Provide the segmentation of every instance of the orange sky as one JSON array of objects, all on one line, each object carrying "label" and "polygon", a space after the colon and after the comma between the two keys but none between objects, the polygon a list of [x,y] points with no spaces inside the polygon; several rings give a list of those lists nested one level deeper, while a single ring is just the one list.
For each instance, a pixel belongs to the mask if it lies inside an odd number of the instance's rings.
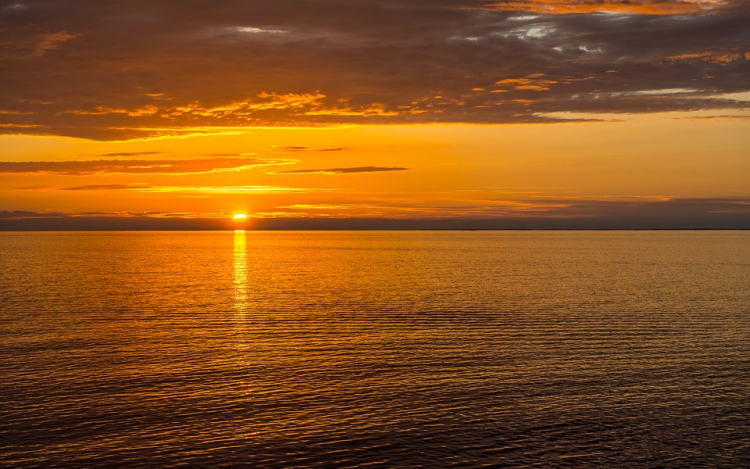
[{"label": "orange sky", "polygon": [[[472,227],[470,220],[636,220],[643,217],[643,226],[674,212],[677,225],[739,227],[750,217],[750,50],[746,50],[748,2],[736,1],[555,2],[551,1],[491,2],[447,0],[442,3],[416,1],[395,12],[388,3],[353,2],[346,8],[321,1],[321,11],[284,16],[271,1],[250,6],[231,0],[201,15],[168,0],[139,10],[119,1],[90,11],[88,20],[57,7],[57,3],[0,5],[0,17],[7,22],[1,68],[0,134],[0,229],[18,219],[109,217],[230,219],[235,213],[248,213],[247,227],[260,226],[256,219],[361,218],[419,220],[459,220],[451,227]],[[393,22],[420,26],[412,31],[394,29]],[[138,31],[149,31],[150,42],[141,42]]]}]

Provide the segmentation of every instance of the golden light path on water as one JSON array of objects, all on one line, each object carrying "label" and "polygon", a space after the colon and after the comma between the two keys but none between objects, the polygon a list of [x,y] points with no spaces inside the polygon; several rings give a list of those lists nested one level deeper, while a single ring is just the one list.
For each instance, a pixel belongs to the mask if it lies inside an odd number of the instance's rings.
[{"label": "golden light path on water", "polygon": [[234,305],[237,312],[244,316],[247,312],[247,301],[248,297],[247,286],[248,281],[247,262],[247,243],[245,230],[235,230],[234,235],[233,279],[235,291],[234,292]]},{"label": "golden light path on water", "polygon": [[[235,321],[234,330],[238,365],[243,368],[247,366],[247,352],[250,346],[247,340],[248,334],[247,314],[248,310],[248,280],[247,257],[247,242],[245,230],[234,230],[233,253],[233,276]],[[247,381],[242,381],[242,387],[245,391],[249,391]]]}]

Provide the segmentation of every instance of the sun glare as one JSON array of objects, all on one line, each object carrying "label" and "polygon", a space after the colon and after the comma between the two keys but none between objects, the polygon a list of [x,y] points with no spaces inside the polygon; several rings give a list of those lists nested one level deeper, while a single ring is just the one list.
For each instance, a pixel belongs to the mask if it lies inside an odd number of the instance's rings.
[{"label": "sun glare", "polygon": [[243,221],[247,219],[248,218],[246,214],[235,214],[232,218],[236,221]]}]

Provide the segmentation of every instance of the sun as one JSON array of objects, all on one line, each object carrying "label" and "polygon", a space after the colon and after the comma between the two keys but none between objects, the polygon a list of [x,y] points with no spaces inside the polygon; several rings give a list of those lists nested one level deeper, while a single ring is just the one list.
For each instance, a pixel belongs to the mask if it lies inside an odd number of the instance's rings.
[{"label": "sun", "polygon": [[235,214],[232,218],[236,221],[243,221],[247,219],[248,218],[247,214],[241,213],[239,214]]}]

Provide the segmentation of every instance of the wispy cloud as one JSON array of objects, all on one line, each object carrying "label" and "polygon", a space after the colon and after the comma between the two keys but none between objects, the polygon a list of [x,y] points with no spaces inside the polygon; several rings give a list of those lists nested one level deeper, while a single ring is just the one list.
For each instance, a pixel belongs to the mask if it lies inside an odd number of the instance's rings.
[{"label": "wispy cloud", "polygon": [[544,14],[571,14],[604,13],[659,15],[695,14],[709,11],[726,6],[730,2],[719,0],[503,0],[489,5],[486,7],[503,11],[520,11]]},{"label": "wispy cloud", "polygon": [[288,164],[289,160],[269,160],[250,158],[211,158],[209,159],[177,160],[108,160],[86,161],[62,161],[0,162],[0,173],[32,174],[36,173],[62,175],[83,175],[113,173],[128,174],[179,174],[239,171],[257,167],[284,164]]},{"label": "wispy cloud", "polygon": [[45,34],[42,37],[36,45],[34,53],[35,57],[40,57],[46,53],[46,52],[58,49],[60,44],[74,39],[80,35],[78,34],[72,34],[66,31],[60,31],[60,32]]},{"label": "wispy cloud", "polygon": [[167,185],[153,185],[145,183],[131,183],[127,184],[95,184],[66,187],[36,186],[18,187],[13,190],[20,191],[41,191],[45,192],[64,191],[122,191],[146,193],[166,193],[204,195],[259,194],[280,193],[300,193],[323,192],[331,192],[335,189],[325,188],[305,188],[255,185],[237,186],[219,186]]},{"label": "wispy cloud", "polygon": [[101,184],[97,185],[96,184],[92,185],[88,185],[69,187],[62,188],[61,190],[72,191],[101,191],[118,190],[141,189],[145,189],[152,186],[145,184]]},{"label": "wispy cloud", "polygon": [[[129,152],[109,153],[101,154],[96,156],[107,157],[123,157],[144,156],[152,155],[161,154],[165,153],[161,151],[141,151],[139,152]],[[209,155],[212,156],[224,156],[222,155]]]},{"label": "wispy cloud", "polygon": [[312,173],[333,174],[348,174],[363,173],[382,172],[405,171],[410,170],[410,168],[400,167],[386,167],[365,166],[361,167],[339,168],[317,169],[303,169],[284,171],[277,171],[272,174],[308,174]]},{"label": "wispy cloud", "polygon": [[293,204],[295,205],[282,206],[276,207],[279,209],[302,210],[347,210],[353,207],[349,205],[320,204]]},{"label": "wispy cloud", "polygon": [[677,55],[666,58],[663,62],[685,62],[700,61],[715,64],[727,65],[739,61],[750,61],[750,50],[743,50],[740,48],[717,50],[708,51],[690,52]]},{"label": "wispy cloud", "polygon": [[240,33],[251,34],[284,34],[288,33],[288,31],[277,29],[266,29],[257,27],[247,26],[238,26],[236,27],[229,28],[230,31],[235,31]]},{"label": "wispy cloud", "polygon": [[299,193],[323,191],[329,191],[332,189],[301,188],[270,186],[148,186],[146,187],[130,187],[126,189],[139,192],[162,193],[208,194],[214,195],[243,194],[285,193]]},{"label": "wispy cloud", "polygon": [[282,147],[278,147],[277,151],[286,152],[335,152],[342,151],[350,149],[345,147],[321,148],[313,148],[302,146],[284,146]]}]

